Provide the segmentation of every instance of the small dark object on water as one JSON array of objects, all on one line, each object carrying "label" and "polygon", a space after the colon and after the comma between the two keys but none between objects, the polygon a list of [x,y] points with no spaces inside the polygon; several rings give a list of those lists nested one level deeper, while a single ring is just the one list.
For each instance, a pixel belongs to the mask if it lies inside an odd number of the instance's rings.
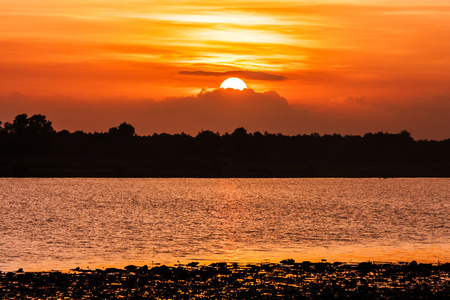
[{"label": "small dark object on water", "polygon": [[187,264],[187,266],[192,267],[198,267],[196,266],[200,263],[196,262],[191,262]]}]

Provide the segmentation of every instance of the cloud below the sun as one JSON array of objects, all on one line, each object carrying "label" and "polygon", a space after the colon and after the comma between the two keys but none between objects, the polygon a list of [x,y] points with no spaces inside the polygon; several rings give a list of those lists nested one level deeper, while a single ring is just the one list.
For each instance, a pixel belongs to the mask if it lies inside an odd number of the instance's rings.
[{"label": "cloud below the sun", "polygon": [[235,71],[218,72],[198,71],[180,71],[179,74],[185,75],[202,76],[231,77],[239,77],[252,80],[271,81],[283,81],[287,79],[285,76],[281,75],[272,74],[264,72],[258,71],[251,71],[237,70]]},{"label": "cloud below the sun", "polygon": [[196,95],[180,97],[170,97],[161,102],[150,99],[116,98],[93,100],[84,100],[56,96],[43,98],[16,93],[0,97],[0,121],[11,122],[16,115],[21,113],[46,115],[53,123],[56,130],[66,129],[70,131],[82,130],[88,132],[104,132],[122,122],[130,123],[135,127],[138,134],[143,135],[166,132],[172,134],[184,132],[195,136],[200,130],[210,130],[221,133],[231,133],[235,128],[244,127],[250,132],[257,131],[293,135],[317,132],[321,134],[364,134],[368,132],[388,131],[393,133],[405,130],[410,131],[415,139],[449,139],[450,125],[447,121],[447,113],[450,109],[450,94],[423,99],[419,98],[411,99],[409,107],[405,107],[397,103],[379,98],[351,95],[330,100],[328,108],[320,111],[290,105],[287,100],[274,91],[266,92],[257,92],[251,89],[241,91],[229,89],[218,89],[211,91],[205,91]]},{"label": "cloud below the sun", "polygon": [[[135,126],[139,134],[152,134],[156,132],[197,134],[200,130],[211,130],[223,133],[232,131],[239,126],[252,131],[269,131],[284,132],[295,117],[295,110],[289,106],[287,100],[274,91],[258,93],[251,89],[241,91],[230,89],[217,89],[212,91],[205,91],[196,95],[180,97],[169,97],[162,101],[157,101],[150,99],[129,99],[125,98],[109,99],[93,101],[72,99],[65,97],[41,98],[31,97],[21,94],[13,94],[0,100],[4,109],[0,114],[0,121],[11,121],[14,116],[20,113],[34,114],[38,113],[46,115],[54,124],[57,130],[67,129],[71,131],[77,130],[92,131],[104,131],[120,122],[124,121]],[[4,112],[10,112],[7,116]]]}]

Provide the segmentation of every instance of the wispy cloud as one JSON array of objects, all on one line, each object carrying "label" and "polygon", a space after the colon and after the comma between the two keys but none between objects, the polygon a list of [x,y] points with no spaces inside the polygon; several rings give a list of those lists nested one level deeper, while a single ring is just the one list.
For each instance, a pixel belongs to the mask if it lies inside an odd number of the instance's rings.
[{"label": "wispy cloud", "polygon": [[287,79],[285,76],[267,73],[259,71],[248,71],[238,70],[236,71],[217,72],[197,71],[180,71],[179,73],[183,75],[206,76],[211,76],[222,77],[231,76],[240,77],[253,80],[272,81],[282,81]]}]

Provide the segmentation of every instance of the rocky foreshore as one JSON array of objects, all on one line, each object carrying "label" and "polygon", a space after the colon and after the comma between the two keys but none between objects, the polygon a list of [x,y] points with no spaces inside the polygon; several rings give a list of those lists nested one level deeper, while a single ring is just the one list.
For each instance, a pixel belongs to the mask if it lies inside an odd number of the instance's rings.
[{"label": "rocky foreshore", "polygon": [[450,264],[418,264],[414,261],[410,263],[390,263],[370,262],[354,263],[304,262],[298,263],[289,259],[278,263],[239,264],[235,263],[215,263],[208,265],[201,265],[195,262],[184,265],[171,266],[139,267],[131,265],[122,269],[112,268],[91,270],[78,268],[67,272],[52,271],[48,272],[0,272],[0,299],[182,299],[450,299]]}]

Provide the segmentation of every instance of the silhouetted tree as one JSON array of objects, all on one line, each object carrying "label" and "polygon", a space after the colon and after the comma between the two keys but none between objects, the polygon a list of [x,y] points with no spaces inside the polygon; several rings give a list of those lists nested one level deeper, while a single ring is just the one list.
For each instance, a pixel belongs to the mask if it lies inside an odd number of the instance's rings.
[{"label": "silhouetted tree", "polygon": [[206,131],[201,130],[203,131],[199,132],[195,139],[197,143],[197,152],[204,156],[210,157],[215,156],[217,156],[219,150],[221,146],[221,139],[220,135],[209,130],[204,130]]},{"label": "silhouetted tree", "polygon": [[52,136],[55,132],[52,126],[52,122],[48,121],[44,115],[37,114],[29,118],[26,113],[17,115],[12,123],[6,122],[4,130],[6,134],[10,135],[9,146],[11,150],[20,153],[44,153],[49,151],[51,147],[51,140]]},{"label": "silhouetted tree", "polygon": [[55,132],[52,126],[52,122],[47,120],[45,116],[40,114],[36,114],[38,115],[34,115],[28,119],[27,133],[31,134],[32,135],[47,135],[51,134]]},{"label": "silhouetted tree", "polygon": [[117,127],[114,127],[109,129],[108,133],[113,136],[124,137],[133,137],[135,134],[135,128],[131,125],[125,122],[124,122]]},{"label": "silhouetted tree", "polygon": [[231,136],[231,144],[232,154],[234,158],[240,161],[244,161],[251,158],[253,154],[251,147],[252,141],[251,142],[252,135],[247,133],[247,129],[240,127],[235,129]]},{"label": "silhouetted tree", "polygon": [[231,135],[233,137],[239,137],[239,138],[247,136],[247,130],[245,128],[241,127],[238,128],[237,127]]},{"label": "silhouetted tree", "polygon": [[207,140],[212,139],[216,139],[221,136],[220,135],[209,130],[203,130],[197,134],[196,139],[200,139],[199,140],[203,139]]},{"label": "silhouetted tree", "polygon": [[5,124],[5,129],[6,129],[8,133],[12,133],[16,135],[24,135],[26,131],[28,123],[28,115],[24,113],[25,114],[20,114],[16,116],[12,124],[8,122],[6,123]]},{"label": "silhouetted tree", "polygon": [[12,133],[18,136],[28,135],[30,136],[43,135],[47,135],[55,132],[52,126],[52,122],[47,120],[45,116],[40,114],[33,115],[32,117],[28,118],[28,115],[24,113],[25,114],[20,114],[16,116],[12,124],[7,122],[5,124],[5,128],[7,132]]}]

